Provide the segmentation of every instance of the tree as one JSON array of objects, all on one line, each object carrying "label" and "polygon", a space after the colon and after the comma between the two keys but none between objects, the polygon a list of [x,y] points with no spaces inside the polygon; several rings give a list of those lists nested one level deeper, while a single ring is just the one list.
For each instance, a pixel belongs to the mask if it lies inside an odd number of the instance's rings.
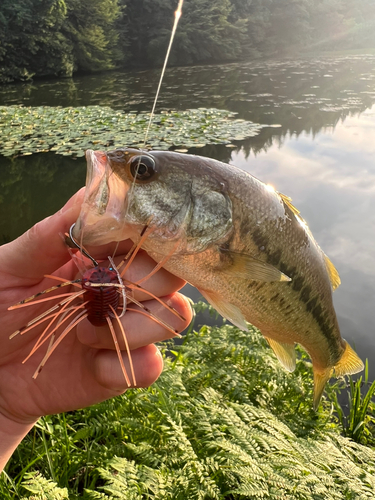
[{"label": "tree", "polygon": [[179,29],[176,35],[174,51],[172,54],[172,63],[179,64],[193,63],[207,61],[216,61],[231,60],[239,58],[241,54],[241,40],[243,36],[245,23],[238,19],[229,20],[232,9],[230,0],[217,0],[213,2],[210,0],[192,0],[186,3],[184,14],[181,19]]},{"label": "tree", "polygon": [[49,75],[64,76],[72,76],[73,71],[95,71],[113,68],[119,57],[117,50],[117,33],[113,24],[120,14],[118,0],[3,0],[0,5],[0,81],[10,81],[14,79],[29,79],[32,75],[41,76]]},{"label": "tree", "polygon": [[59,31],[65,19],[66,7],[64,0],[3,0],[0,5],[0,81],[10,81],[14,79],[28,79],[34,74],[40,76],[54,74],[59,76],[69,74],[72,70],[71,61],[67,54],[69,54],[69,45]]},{"label": "tree", "polygon": [[277,0],[272,5],[270,12],[270,27],[267,36],[274,55],[284,54],[290,51],[294,52],[309,44],[311,39],[310,17],[309,8],[311,5],[308,0]]},{"label": "tree", "polygon": [[[88,72],[102,71],[122,66],[160,66],[163,62],[170,38],[173,21],[173,13],[177,6],[177,0],[0,0],[0,82],[27,79],[34,75],[71,76],[75,71]],[[189,0],[184,3],[183,12],[172,49],[170,63],[176,65],[219,62],[265,56],[298,54],[303,49],[357,49],[375,46],[375,0],[266,0]]]},{"label": "tree", "polygon": [[[238,58],[241,52],[239,39],[242,37],[243,23],[234,21],[230,22],[228,18],[231,12],[231,5],[230,0],[191,0],[183,5],[183,12],[176,35],[170,59],[171,63],[179,65],[195,63],[228,60]],[[124,16],[124,24],[128,32],[128,38],[129,50],[132,55],[131,62],[136,65],[155,64],[162,65],[170,37],[173,20],[173,13],[177,5],[176,0],[122,0],[122,5],[126,5]]]},{"label": "tree", "polygon": [[67,16],[66,21],[62,27],[62,33],[71,45],[72,58],[75,70],[87,72],[105,70],[114,68],[116,60],[120,58],[117,48],[118,35],[114,26],[116,20],[120,15],[120,9],[118,4],[118,0],[66,0],[67,12]]}]

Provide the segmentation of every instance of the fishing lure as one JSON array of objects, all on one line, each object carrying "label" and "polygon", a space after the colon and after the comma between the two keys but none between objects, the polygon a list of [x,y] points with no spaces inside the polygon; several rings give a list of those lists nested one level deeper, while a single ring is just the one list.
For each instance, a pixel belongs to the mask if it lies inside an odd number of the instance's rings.
[{"label": "fishing lure", "polygon": [[[51,275],[44,276],[60,283],[22,300],[16,304],[9,307],[8,311],[55,300],[60,301],[10,335],[10,339],[28,332],[37,326],[48,321],[47,325],[23,363],[27,361],[42,345],[49,341],[48,347],[45,355],[34,373],[33,378],[36,379],[49,358],[68,333],[86,318],[95,326],[103,326],[108,325],[118,357],[123,375],[128,386],[136,385],[136,381],[131,354],[126,335],[121,319],[127,309],[145,315],[175,335],[179,336],[178,331],[170,326],[134,297],[133,292],[138,289],[147,294],[151,299],[155,299],[176,316],[185,321],[181,314],[158,297],[139,284],[152,276],[160,268],[159,264],[147,275],[137,282],[133,282],[123,278],[138,252],[142,243],[134,245],[122,262],[117,267],[112,257],[108,256],[109,266],[99,264],[74,238],[72,232],[74,228],[74,223],[66,237],[67,243],[76,249],[91,261],[93,267],[81,270],[82,277],[75,280],[70,280]],[[124,364],[114,324],[117,324],[128,355],[132,382]],[[38,297],[61,289],[68,286],[72,286],[79,289],[44,298]],[[70,252],[78,267],[81,267],[77,256]],[[146,227],[143,233],[148,233]],[[131,307],[129,303],[138,307]]]}]

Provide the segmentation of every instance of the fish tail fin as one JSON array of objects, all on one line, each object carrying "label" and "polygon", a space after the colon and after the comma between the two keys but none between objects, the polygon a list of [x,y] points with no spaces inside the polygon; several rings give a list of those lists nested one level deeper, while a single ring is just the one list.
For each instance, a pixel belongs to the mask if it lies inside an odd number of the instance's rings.
[{"label": "fish tail fin", "polygon": [[346,341],[344,340],[345,347],[343,355],[337,364],[333,367],[329,367],[322,371],[314,370],[314,410],[316,411],[319,405],[322,394],[326,383],[332,375],[334,370],[336,377],[358,373],[364,369],[364,365],[362,361],[356,353]]},{"label": "fish tail fin", "polygon": [[327,382],[331,376],[333,371],[332,367],[328,367],[323,371],[318,371],[314,370],[314,388],[313,405],[314,411],[317,411],[324,389]]},{"label": "fish tail fin", "polygon": [[364,365],[362,361],[356,353],[346,341],[344,340],[345,345],[345,349],[343,354],[341,358],[338,363],[334,366],[335,372],[335,376],[339,377],[339,376],[355,374],[363,370],[364,369]]}]

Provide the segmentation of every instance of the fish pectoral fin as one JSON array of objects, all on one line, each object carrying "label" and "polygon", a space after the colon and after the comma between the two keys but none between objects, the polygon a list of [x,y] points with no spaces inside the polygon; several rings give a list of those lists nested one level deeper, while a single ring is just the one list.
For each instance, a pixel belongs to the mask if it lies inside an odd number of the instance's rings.
[{"label": "fish pectoral fin", "polygon": [[330,366],[328,368],[322,371],[318,371],[314,369],[314,388],[313,405],[314,411],[317,411],[325,386],[332,374],[333,370]]},{"label": "fish pectoral fin", "polygon": [[221,271],[224,273],[232,275],[230,276],[250,280],[267,282],[282,281],[291,281],[291,279],[275,267],[249,255],[221,248],[219,248],[220,252],[224,252],[231,256],[232,264]]},{"label": "fish pectoral fin", "polygon": [[344,339],[345,346],[345,350],[339,362],[334,366],[335,372],[335,376],[339,377],[340,376],[358,373],[364,369],[364,365],[362,361],[356,353]]},{"label": "fish pectoral fin", "polygon": [[205,299],[225,318],[242,330],[248,331],[248,327],[240,309],[229,302],[225,302],[219,294],[215,292],[198,289]]},{"label": "fish pectoral fin", "polygon": [[296,354],[294,344],[282,343],[267,337],[265,337],[277,358],[282,365],[287,371],[292,372],[295,370],[296,364]]},{"label": "fish pectoral fin", "polygon": [[334,290],[341,284],[341,280],[340,279],[339,274],[335,267],[331,261],[327,256],[327,255],[323,254],[326,267],[332,287],[333,291]]}]

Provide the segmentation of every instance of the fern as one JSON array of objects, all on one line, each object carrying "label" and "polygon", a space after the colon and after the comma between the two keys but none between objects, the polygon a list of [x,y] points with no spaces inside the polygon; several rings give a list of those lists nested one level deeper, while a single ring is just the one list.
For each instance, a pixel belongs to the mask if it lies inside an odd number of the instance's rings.
[{"label": "fern", "polygon": [[[47,499],[51,487],[60,488],[63,498],[93,500],[131,499],[176,500],[251,499],[342,500],[373,499],[375,490],[375,450],[357,443],[341,435],[338,421],[332,417],[331,404],[325,401],[319,414],[312,411],[312,367],[301,350],[295,374],[288,374],[280,367],[260,334],[252,327],[247,333],[228,325],[220,327],[204,327],[198,332],[190,331],[181,346],[173,346],[173,354],[166,350],[165,369],[158,382],[148,389],[129,391],[123,396],[82,411],[44,419],[20,448],[22,455],[36,460],[35,467],[42,473],[34,478],[41,490],[30,490],[30,477],[26,480],[15,459],[9,465],[7,471],[9,479],[0,479],[0,493],[13,488],[13,493],[4,494],[4,499],[20,498],[24,491],[19,485],[21,481],[30,496],[44,494]],[[47,478],[52,477],[52,470],[57,484],[52,484]],[[42,432],[45,437],[45,450],[43,446]]]},{"label": "fern", "polygon": [[27,498],[30,500],[69,500],[68,492],[66,488],[60,488],[55,482],[46,479],[38,473],[32,474],[26,474],[25,479],[23,483],[23,487],[27,490],[33,494]]}]

